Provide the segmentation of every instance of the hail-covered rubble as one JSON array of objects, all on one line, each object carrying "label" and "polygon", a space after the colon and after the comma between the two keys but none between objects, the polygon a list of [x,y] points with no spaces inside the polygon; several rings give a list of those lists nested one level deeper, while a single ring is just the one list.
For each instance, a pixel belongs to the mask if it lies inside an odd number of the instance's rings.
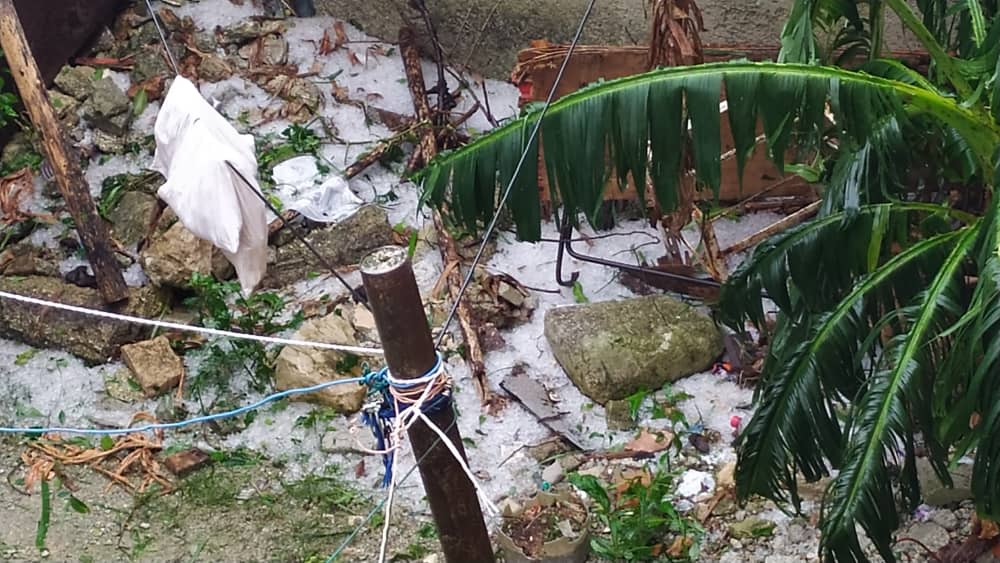
[{"label": "hail-covered rubble", "polygon": [[[317,152],[322,160],[341,170],[379,140],[393,135],[385,125],[372,122],[362,106],[336,102],[337,95],[407,116],[413,109],[398,50],[343,23],[348,43],[325,56],[317,56],[317,47],[336,22],[330,16],[282,21],[278,54],[309,77],[307,91],[321,94],[314,117],[333,129],[337,140],[327,138]],[[636,431],[609,430],[604,407],[583,395],[566,376],[553,355],[544,334],[544,316],[551,308],[575,303],[581,296],[555,284],[556,244],[518,242],[510,232],[501,232],[484,266],[489,273],[510,275],[525,286],[549,291],[530,291],[535,310],[528,321],[498,331],[502,340],[485,358],[490,391],[504,396],[499,384],[518,364],[528,364],[530,377],[544,386],[563,417],[589,449],[600,450],[632,440]],[[88,367],[66,352],[38,351],[14,341],[0,339],[0,420],[21,425],[122,426],[138,411],[159,412],[165,401],[121,393],[122,362]],[[223,437],[189,430],[167,434],[166,445],[193,445],[209,449],[251,448],[283,462],[286,479],[300,478],[333,465],[351,467],[368,458],[367,472],[345,472],[373,496],[380,496],[381,464],[360,451],[373,445],[370,433],[355,416],[341,418],[326,428],[305,428],[297,422],[314,407],[294,401],[279,408],[266,408],[244,427]],[[455,382],[455,399],[470,464],[486,494],[495,501],[531,493],[563,474],[562,466],[540,463],[551,432],[515,400],[494,414],[485,415],[465,362],[453,354],[446,365]],[[696,512],[732,482],[734,426],[751,415],[752,392],[726,374],[707,371],[678,380],[672,388],[691,397],[677,405],[690,423],[715,439],[704,452],[687,445],[676,460],[676,506]],[[728,500],[715,507],[717,518],[709,520],[704,560],[781,562],[815,559],[819,542],[814,522],[819,493],[806,497],[806,518],[793,518],[758,500],[743,508]],[[415,229],[422,236],[412,263],[422,292],[428,299],[443,270],[442,258],[425,240],[433,238],[425,210],[418,210],[418,188],[402,179],[399,164],[376,164],[348,184],[357,198],[385,209],[389,225]],[[201,93],[241,129],[261,137],[278,134],[292,123],[278,111],[288,100],[240,74],[234,58],[231,76],[209,71],[200,84]],[[210,37],[213,30],[238,27],[259,13],[252,2],[218,1],[187,2],[175,12],[179,18],[190,18],[197,30],[196,41],[214,57],[232,57]],[[85,174],[93,195],[99,199],[110,176],[141,173],[152,163],[149,145],[119,154],[93,154]],[[591,302],[634,298],[615,270],[567,258],[565,268],[579,272],[579,290]],[[620,236],[591,239],[587,253],[626,259],[660,234],[643,221],[624,221],[613,231]],[[969,509],[926,509],[910,532],[936,540],[963,533]],[[284,294],[299,303],[344,297],[345,289],[321,271],[287,287]],[[761,213],[716,223],[720,245],[732,243],[774,221],[778,215]],[[486,86],[495,117],[502,119],[516,114],[518,91],[512,85],[488,79]],[[32,245],[56,249],[71,232],[59,223],[36,229],[28,239]],[[413,477],[400,487],[396,502],[413,511],[426,512],[420,480]],[[159,102],[153,101],[131,121],[130,140],[150,136]],[[649,460],[588,461],[577,469],[592,474],[607,474],[616,468],[645,466]],[[128,73],[105,71],[101,88],[127,93],[133,84]],[[119,107],[92,105],[76,109],[85,122],[96,115],[117,119]],[[344,306],[360,335],[372,338],[373,326],[361,311]],[[652,418],[647,407],[639,414],[641,428],[667,430],[670,421]],[[125,272],[129,286],[149,283],[139,263],[131,263]],[[57,268],[62,275],[87,263],[79,254],[63,258]],[[78,146],[89,147],[102,132],[80,124]],[[53,203],[40,180],[36,180],[35,212]],[[235,381],[238,402],[248,403],[261,397]],[[68,76],[82,98],[90,95],[85,75]],[[489,122],[478,113],[465,125],[471,132],[489,129]],[[396,470],[406,474],[415,461],[405,447]],[[188,374],[196,372],[203,356],[190,353],[184,358]],[[543,237],[556,238],[559,233],[552,223],[543,224]],[[474,101],[463,95],[456,112],[468,109]],[[425,60],[425,75],[434,77],[435,65]],[[357,272],[345,275],[354,286],[361,282]],[[687,230],[684,236],[695,245],[699,235]],[[199,404],[187,400],[187,411],[198,412]],[[595,235],[588,227],[573,236]],[[453,343],[461,338],[453,326]]]}]

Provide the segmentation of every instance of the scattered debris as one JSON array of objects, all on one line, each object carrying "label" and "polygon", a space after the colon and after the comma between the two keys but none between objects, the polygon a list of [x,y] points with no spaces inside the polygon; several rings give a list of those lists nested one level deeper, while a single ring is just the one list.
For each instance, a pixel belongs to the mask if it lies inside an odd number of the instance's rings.
[{"label": "scattered debris", "polygon": [[[44,479],[48,481],[58,465],[86,465],[109,479],[108,489],[118,484],[130,492],[143,493],[158,484],[160,493],[170,493],[175,487],[163,471],[155,456],[162,448],[162,436],[151,436],[136,433],[122,436],[115,439],[109,438],[103,439],[98,447],[92,447],[75,440],[67,440],[56,434],[47,434],[29,444],[29,449],[22,454],[22,461],[28,468],[28,475],[25,479],[25,487],[30,489],[33,481]],[[133,417],[133,422],[155,422],[154,417],[141,413]]]},{"label": "scattered debris", "polygon": [[154,397],[179,386],[184,379],[185,369],[181,360],[171,348],[170,341],[162,335],[150,340],[122,346],[121,350],[122,358],[131,371],[134,379],[139,385],[147,397]]},{"label": "scattered debris", "polygon": [[178,477],[183,477],[211,463],[212,459],[208,454],[197,448],[191,448],[186,450],[172,454],[163,459],[163,464],[170,472]]},{"label": "scattered debris", "polygon": [[518,365],[513,368],[508,376],[499,385],[520,403],[544,425],[552,431],[566,439],[580,449],[586,449],[586,442],[569,423],[564,420],[547,390],[527,374],[526,366]]}]

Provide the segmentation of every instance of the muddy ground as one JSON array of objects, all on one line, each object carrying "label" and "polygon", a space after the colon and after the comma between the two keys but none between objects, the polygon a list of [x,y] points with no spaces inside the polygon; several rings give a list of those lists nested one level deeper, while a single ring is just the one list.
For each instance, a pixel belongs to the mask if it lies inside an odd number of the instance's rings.
[{"label": "muddy ground", "polygon": [[[0,513],[4,514],[0,534],[0,561],[73,561],[84,562],[139,561],[174,562],[217,561],[325,561],[350,532],[361,525],[374,504],[354,486],[344,481],[334,465],[326,472],[293,482],[283,482],[279,465],[249,451],[230,453],[212,466],[178,481],[178,490],[166,495],[159,490],[134,495],[117,486],[108,487],[109,480],[89,469],[77,467],[65,469],[72,491],[61,485],[52,490],[50,521],[42,550],[35,546],[42,501],[36,484],[31,495],[24,492],[21,453],[28,447],[23,439],[6,438],[0,441]],[[393,550],[389,552],[395,561],[420,560],[438,550],[433,525],[428,517],[398,509],[393,519]],[[379,513],[342,554],[340,561],[375,561],[383,520]],[[88,513],[81,513],[70,506],[69,493],[84,504]]]}]

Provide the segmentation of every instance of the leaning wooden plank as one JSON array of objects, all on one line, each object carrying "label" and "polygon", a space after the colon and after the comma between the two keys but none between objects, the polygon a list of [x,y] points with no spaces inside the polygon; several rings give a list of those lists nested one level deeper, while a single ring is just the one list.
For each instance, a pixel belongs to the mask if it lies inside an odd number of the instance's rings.
[{"label": "leaning wooden plank", "polygon": [[100,293],[107,304],[125,300],[129,294],[119,266],[114,256],[107,227],[99,216],[78,161],[71,157],[61,128],[40,77],[38,68],[31,54],[12,0],[0,0],[0,42],[25,107],[32,121],[41,135],[45,153],[54,170],[56,181],[74,221],[94,272]]},{"label": "leaning wooden plank", "polygon": [[744,251],[752,247],[775,234],[797,225],[809,218],[817,212],[822,202],[816,201],[794,213],[772,224],[744,239],[722,250],[721,254],[724,256]]}]

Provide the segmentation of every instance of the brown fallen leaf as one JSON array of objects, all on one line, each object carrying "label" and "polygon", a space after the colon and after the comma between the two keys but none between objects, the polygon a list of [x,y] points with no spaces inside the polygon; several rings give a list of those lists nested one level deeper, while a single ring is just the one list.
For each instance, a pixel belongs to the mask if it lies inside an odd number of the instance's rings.
[{"label": "brown fallen leaf", "polygon": [[348,53],[348,59],[352,65],[357,66],[362,64],[360,60],[356,54],[351,50],[349,48]]},{"label": "brown fallen leaf", "polygon": [[974,412],[970,415],[969,426],[970,429],[975,429],[979,424],[981,420],[981,416],[978,412]]},{"label": "brown fallen leaf", "polygon": [[160,75],[156,75],[145,80],[134,84],[127,90],[127,95],[133,98],[140,89],[145,91],[147,96],[148,101],[158,100],[163,96],[165,85],[166,76]]},{"label": "brown fallen leaf", "polygon": [[995,538],[1000,534],[1000,526],[998,526],[997,522],[990,520],[982,519],[980,522],[981,530],[980,528],[979,536],[981,539],[988,540]]},{"label": "brown fallen leaf", "polygon": [[643,428],[637,437],[624,446],[625,451],[633,452],[654,453],[662,451],[668,448],[673,441],[673,434],[668,431],[652,431],[647,428]]},{"label": "brown fallen leaf", "polygon": [[31,215],[21,210],[22,204],[34,195],[33,175],[29,167],[25,167],[0,179],[0,223],[15,223]]},{"label": "brown fallen leaf", "polygon": [[678,536],[667,550],[667,555],[672,558],[677,559],[684,557],[693,544],[693,540],[687,536]]},{"label": "brown fallen leaf", "polygon": [[329,30],[324,30],[322,38],[317,51],[318,55],[325,56],[331,54],[334,50],[329,33]]},{"label": "brown fallen leaf", "polygon": [[351,102],[348,88],[340,85],[334,80],[331,88],[333,97],[337,102],[342,104]]},{"label": "brown fallen leaf", "polygon": [[[638,484],[647,488],[652,481],[652,477],[648,470],[644,469],[626,469],[620,473],[615,483],[614,488],[616,503],[620,500],[622,495],[634,484]],[[634,504],[638,501],[633,498],[630,502]]]},{"label": "brown fallen leaf", "polygon": [[333,45],[333,50],[337,50],[341,48],[348,40],[344,27],[344,23],[341,21],[336,21],[333,26],[336,38]]},{"label": "brown fallen leaf", "polygon": [[355,476],[358,478],[363,477],[366,473],[365,463],[364,458],[357,463],[355,467]]}]

